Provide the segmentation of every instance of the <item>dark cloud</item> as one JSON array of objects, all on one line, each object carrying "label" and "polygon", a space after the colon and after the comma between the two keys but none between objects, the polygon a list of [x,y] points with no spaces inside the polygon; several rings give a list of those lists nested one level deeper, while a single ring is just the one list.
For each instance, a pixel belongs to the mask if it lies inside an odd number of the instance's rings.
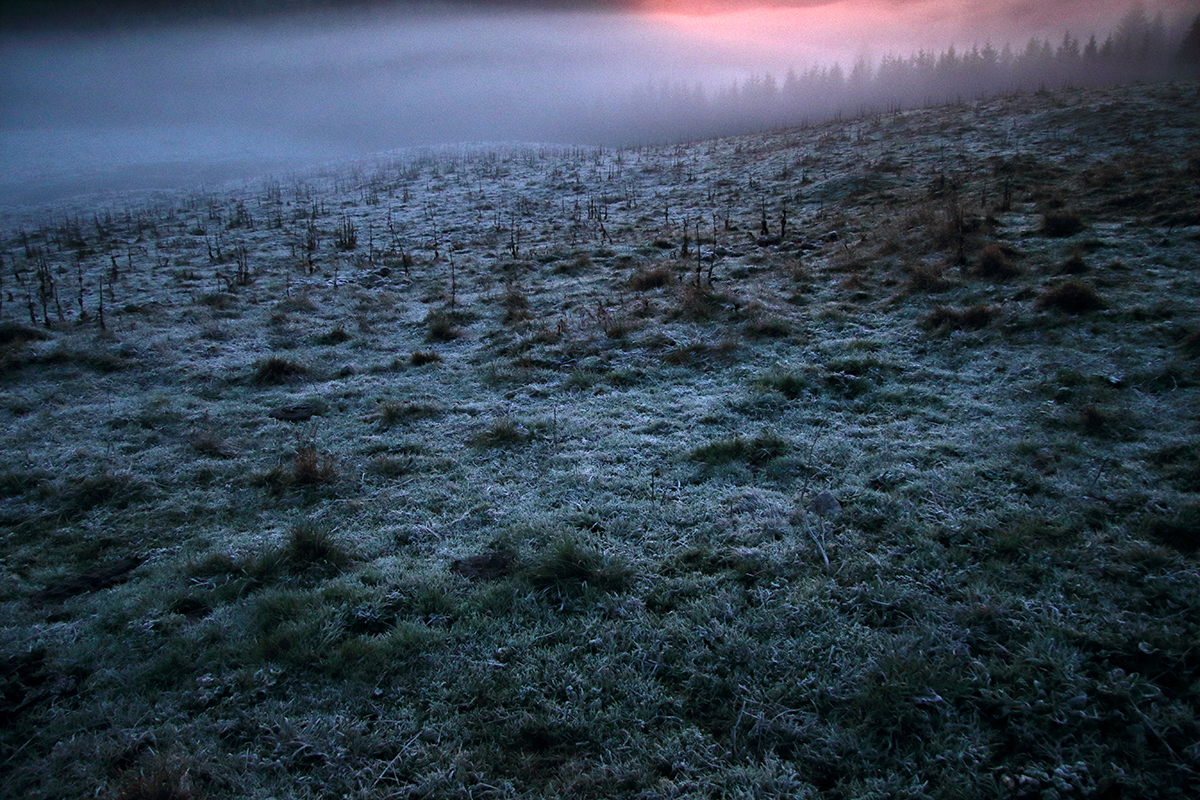
[{"label": "dark cloud", "polygon": [[637,0],[219,0],[200,2],[194,0],[19,0],[4,0],[0,5],[0,29],[89,28],[161,23],[182,23],[209,20],[257,18],[302,12],[315,13],[357,13],[376,10],[385,11],[401,8],[431,13],[453,10],[508,10],[551,11],[593,9],[634,9],[638,4]]}]

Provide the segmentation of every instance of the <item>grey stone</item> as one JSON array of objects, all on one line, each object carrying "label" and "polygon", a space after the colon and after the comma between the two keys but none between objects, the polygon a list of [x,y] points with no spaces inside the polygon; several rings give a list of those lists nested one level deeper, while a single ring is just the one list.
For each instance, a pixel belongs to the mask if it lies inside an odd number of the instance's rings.
[{"label": "grey stone", "polygon": [[827,491],[821,491],[809,504],[809,509],[813,512],[821,516],[835,516],[841,512],[842,508],[839,502],[831,492]]},{"label": "grey stone", "polygon": [[301,404],[299,405],[280,407],[268,413],[270,417],[278,420],[290,422],[303,422],[308,420],[319,411],[316,406],[309,404]]}]

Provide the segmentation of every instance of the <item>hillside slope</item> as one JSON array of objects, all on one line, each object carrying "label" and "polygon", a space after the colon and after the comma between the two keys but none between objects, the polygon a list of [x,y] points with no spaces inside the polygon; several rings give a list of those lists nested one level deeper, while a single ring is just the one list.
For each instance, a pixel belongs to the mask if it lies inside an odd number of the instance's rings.
[{"label": "hillside slope", "polygon": [[617,151],[547,146],[462,147],[401,154],[244,186],[29,212],[0,238],[0,447],[2,758],[11,797],[1182,797],[1200,778],[1200,470],[1200,86],[1184,83],[1048,92],[688,145]]}]

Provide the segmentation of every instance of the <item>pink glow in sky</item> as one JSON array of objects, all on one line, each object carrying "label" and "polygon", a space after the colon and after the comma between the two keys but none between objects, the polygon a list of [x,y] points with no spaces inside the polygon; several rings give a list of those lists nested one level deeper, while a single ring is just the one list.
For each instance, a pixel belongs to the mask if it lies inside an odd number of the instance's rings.
[{"label": "pink glow in sky", "polygon": [[[990,42],[999,48],[1007,42],[1018,48],[1032,37],[1048,38],[1056,42],[1067,32],[1084,41],[1093,34],[1102,39],[1134,5],[1133,0],[764,0],[644,0],[640,6],[653,18],[687,33],[697,48],[711,48],[737,58],[746,66],[777,64],[826,64],[836,61],[846,63],[860,56],[875,58],[890,53],[903,56],[921,49],[940,51],[952,44],[960,48]],[[1141,5],[1151,18],[1161,12],[1166,25],[1177,24],[1200,11],[1195,0],[1149,0]]]}]

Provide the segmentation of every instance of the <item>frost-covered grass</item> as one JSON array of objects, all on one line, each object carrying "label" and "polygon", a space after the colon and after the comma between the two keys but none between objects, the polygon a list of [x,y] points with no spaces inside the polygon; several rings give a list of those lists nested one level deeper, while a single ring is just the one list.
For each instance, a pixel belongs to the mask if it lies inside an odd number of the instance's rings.
[{"label": "frost-covered grass", "polygon": [[[10,797],[1184,797],[1200,780],[1200,377],[1200,89],[1184,83],[1044,93],[675,147],[617,151],[547,147],[465,148],[370,162],[233,189],[14,213],[3,236],[0,320],[0,576],[4,787]],[[842,508],[812,503],[827,491]]]}]

